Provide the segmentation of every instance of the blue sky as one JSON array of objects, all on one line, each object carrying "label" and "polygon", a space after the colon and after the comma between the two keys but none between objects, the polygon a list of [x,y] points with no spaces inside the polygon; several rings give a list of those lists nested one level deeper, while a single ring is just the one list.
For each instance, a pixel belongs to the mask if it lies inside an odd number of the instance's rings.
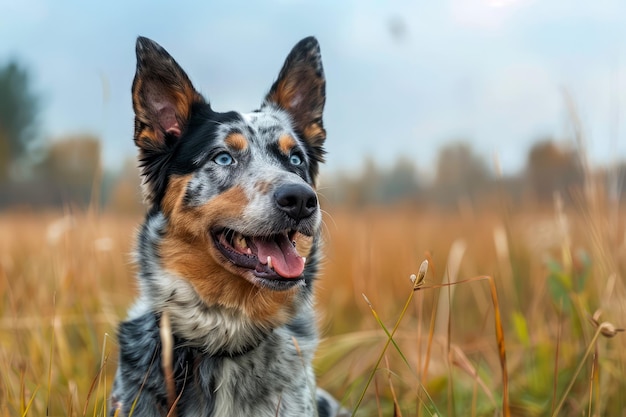
[{"label": "blue sky", "polygon": [[132,139],[133,117],[129,90],[135,70],[134,43],[137,35],[149,36],[169,50],[217,111],[235,110],[248,111],[256,108],[277,74],[290,48],[301,38],[313,34],[320,40],[327,79],[326,127],[329,170],[358,168],[368,154],[381,165],[389,165],[400,155],[413,160],[423,172],[433,169],[439,147],[455,139],[467,139],[488,161],[496,153],[505,172],[513,173],[522,168],[530,145],[539,137],[550,135],[565,139],[569,133],[564,91],[569,93],[578,107],[591,160],[598,164],[626,158],[626,2],[622,0],[531,0],[297,1],[283,0],[251,2],[238,1],[166,2],[138,0],[119,2],[0,0],[0,63],[16,56],[34,75],[35,89],[46,98],[40,126],[47,139],[73,133],[90,132],[102,138],[105,164],[117,168],[124,159],[135,155]]}]

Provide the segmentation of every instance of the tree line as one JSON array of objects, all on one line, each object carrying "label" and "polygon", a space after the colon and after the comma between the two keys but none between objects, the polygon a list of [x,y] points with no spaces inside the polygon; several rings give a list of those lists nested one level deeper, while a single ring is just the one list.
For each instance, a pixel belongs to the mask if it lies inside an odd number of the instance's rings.
[{"label": "tree line", "polygon": [[593,173],[585,171],[581,152],[567,142],[557,141],[550,137],[539,139],[528,152],[524,168],[516,175],[503,176],[480,155],[473,150],[469,141],[453,141],[443,146],[439,151],[433,176],[419,171],[411,161],[401,156],[391,167],[380,167],[371,159],[367,159],[358,175],[346,173],[324,178],[323,193],[330,202],[356,207],[370,205],[408,204],[455,207],[461,202],[466,202],[478,207],[490,205],[504,196],[513,203],[532,202],[552,202],[557,191],[565,199],[575,198],[587,180],[605,179],[607,172],[603,168]]},{"label": "tree line", "polygon": [[[473,150],[469,140],[451,142],[440,148],[434,173],[429,174],[419,171],[413,162],[405,157],[398,158],[392,166],[382,167],[376,164],[373,159],[367,159],[358,173],[328,173],[322,178],[321,191],[327,203],[353,206],[401,204],[433,205],[454,207],[460,202],[469,202],[477,206],[490,203],[495,196],[505,194],[515,202],[528,201],[552,201],[555,191],[566,198],[575,194],[591,176],[607,181],[606,169],[591,173],[585,172],[580,151],[552,138],[544,138],[537,141],[526,157],[525,168],[516,175],[503,177],[480,155]],[[83,206],[95,204],[121,211],[140,211],[140,185],[134,159],[130,158],[119,173],[102,170],[100,139],[90,134],[69,136],[47,141],[42,140],[38,119],[41,108],[41,97],[32,90],[28,71],[13,60],[0,68],[0,208],[19,205],[56,207],[71,204]],[[616,195],[621,195],[622,182],[613,180]],[[619,169],[615,178],[621,178]]]}]

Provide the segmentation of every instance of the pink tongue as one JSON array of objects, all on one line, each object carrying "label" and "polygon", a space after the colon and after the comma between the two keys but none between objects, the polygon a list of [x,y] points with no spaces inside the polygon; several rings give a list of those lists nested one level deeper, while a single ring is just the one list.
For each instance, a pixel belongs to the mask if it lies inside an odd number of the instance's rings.
[{"label": "pink tongue", "polygon": [[256,246],[258,259],[265,265],[267,262],[267,257],[271,255],[273,268],[278,275],[284,278],[296,278],[302,275],[304,268],[304,259],[297,252],[295,248],[289,240],[287,236],[282,234],[277,236],[273,240],[269,240],[258,238],[253,238],[254,245]]}]

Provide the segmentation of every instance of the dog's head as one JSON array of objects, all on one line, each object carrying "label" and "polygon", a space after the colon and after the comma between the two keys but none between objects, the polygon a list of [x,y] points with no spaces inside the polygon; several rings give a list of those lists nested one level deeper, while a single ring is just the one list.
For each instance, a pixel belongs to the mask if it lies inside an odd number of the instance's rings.
[{"label": "dog's head", "polygon": [[204,302],[254,310],[251,304],[258,303],[258,294],[262,293],[265,306],[264,314],[272,314],[272,308],[279,309],[306,281],[306,260],[321,223],[321,215],[315,187],[319,163],[323,161],[325,134],[322,117],[325,100],[325,81],[318,42],[311,36],[301,41],[293,48],[259,110],[248,113],[214,111],[193,86],[185,72],[161,46],[144,37],[137,40],[137,68],[132,90],[135,124],[134,140],[138,148],[145,200],[153,213],[161,213],[167,221],[166,231],[157,245],[161,267],[190,282]]}]

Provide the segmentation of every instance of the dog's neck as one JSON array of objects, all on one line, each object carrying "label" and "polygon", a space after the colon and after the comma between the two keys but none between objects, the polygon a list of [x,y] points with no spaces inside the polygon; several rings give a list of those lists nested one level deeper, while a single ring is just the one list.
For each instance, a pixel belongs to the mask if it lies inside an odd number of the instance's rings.
[{"label": "dog's neck", "polygon": [[[234,356],[256,348],[273,330],[273,326],[261,323],[250,318],[240,310],[219,305],[210,305],[203,300],[194,289],[191,283],[162,268],[158,251],[159,243],[166,230],[167,222],[164,215],[158,212],[149,214],[139,236],[136,257],[139,267],[138,279],[141,293],[139,298],[129,313],[129,320],[150,312],[158,314],[166,311],[170,318],[172,333],[187,345],[200,349],[211,355],[218,356]],[[300,305],[311,304],[303,299]]]},{"label": "dog's neck", "polygon": [[194,292],[184,287],[189,284],[182,280],[177,280],[170,286],[173,296],[169,298],[156,298],[142,294],[129,313],[129,319],[137,318],[147,313],[151,313],[159,316],[165,312],[169,315],[171,331],[181,343],[187,346],[196,348],[211,356],[228,356],[233,357],[247,352],[255,348],[266,339],[273,329],[257,326],[241,314],[227,308],[208,307],[198,299]]}]

